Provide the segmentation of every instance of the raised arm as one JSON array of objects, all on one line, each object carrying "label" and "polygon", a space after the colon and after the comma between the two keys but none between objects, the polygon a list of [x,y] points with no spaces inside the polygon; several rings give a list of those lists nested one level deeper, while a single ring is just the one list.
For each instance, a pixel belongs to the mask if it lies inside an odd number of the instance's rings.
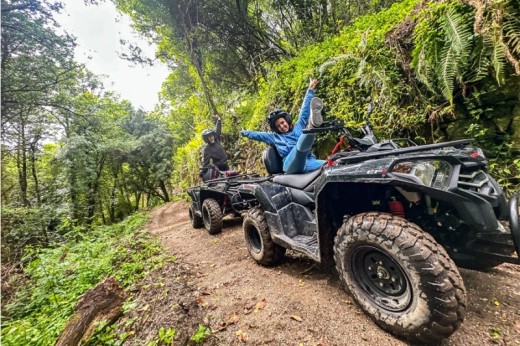
[{"label": "raised arm", "polygon": [[212,116],[214,120],[215,119],[216,120],[215,129],[217,140],[220,141],[221,133],[221,119],[219,115],[216,114]]},{"label": "raised arm", "polygon": [[239,134],[249,139],[258,141],[263,142],[269,144],[274,144],[274,134],[272,133],[263,132],[255,131],[241,130]]},{"label": "raised arm", "polygon": [[296,126],[301,126],[299,127],[305,128],[307,125],[310,115],[310,105],[311,101],[315,94],[315,90],[317,83],[318,85],[318,80],[316,79],[311,79],[303,101],[298,120],[296,124]]}]

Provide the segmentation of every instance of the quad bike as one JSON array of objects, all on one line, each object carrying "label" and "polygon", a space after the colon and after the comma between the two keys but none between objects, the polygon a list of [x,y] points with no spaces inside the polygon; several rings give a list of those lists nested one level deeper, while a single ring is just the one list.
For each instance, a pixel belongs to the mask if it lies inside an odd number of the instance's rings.
[{"label": "quad bike", "polygon": [[192,200],[189,209],[189,215],[192,227],[197,228],[205,227],[209,233],[213,235],[221,232],[223,225],[223,217],[227,215],[239,216],[256,204],[256,199],[246,191],[242,193],[238,192],[238,187],[243,184],[250,182],[259,182],[261,179],[258,174],[240,174],[240,172],[232,170],[228,171],[220,171],[217,166],[213,166],[201,168],[201,176],[211,177],[201,185],[189,188],[187,191]]},{"label": "quad bike", "polygon": [[[240,187],[256,197],[259,205],[249,210],[243,222],[246,244],[251,257],[261,265],[269,266],[279,263],[288,249],[304,254],[318,262],[334,261],[341,282],[364,311],[383,329],[414,342],[435,343],[449,336],[458,329],[464,319],[466,306],[466,290],[456,265],[482,270],[486,270],[505,262],[520,264],[519,191],[507,202],[502,190],[487,170],[488,164],[481,150],[465,140],[419,146],[406,139],[394,139],[378,143],[367,120],[363,139],[354,138],[341,123],[333,122],[307,132],[341,131],[343,135],[334,151],[338,150],[340,142],[347,141],[350,151],[334,152],[321,169],[306,174],[274,176],[269,180]],[[264,162],[270,173],[280,173],[281,163],[273,147],[264,152]]]}]

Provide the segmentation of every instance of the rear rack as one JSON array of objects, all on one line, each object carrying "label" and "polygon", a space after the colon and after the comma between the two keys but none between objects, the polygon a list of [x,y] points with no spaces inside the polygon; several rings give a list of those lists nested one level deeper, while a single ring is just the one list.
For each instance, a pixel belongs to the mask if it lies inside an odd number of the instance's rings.
[{"label": "rear rack", "polygon": [[344,163],[355,163],[360,161],[364,161],[368,159],[374,159],[383,157],[388,156],[396,156],[404,154],[427,151],[438,149],[446,147],[462,147],[469,144],[474,140],[471,139],[465,139],[454,141],[434,144],[424,145],[417,146],[379,152],[367,153],[369,152],[360,152],[353,155],[338,159],[337,161]]}]

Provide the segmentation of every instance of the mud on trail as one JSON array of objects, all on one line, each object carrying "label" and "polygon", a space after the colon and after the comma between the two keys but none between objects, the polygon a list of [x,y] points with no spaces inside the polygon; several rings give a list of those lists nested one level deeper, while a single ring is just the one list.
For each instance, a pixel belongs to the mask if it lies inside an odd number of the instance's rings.
[{"label": "mud on trail", "polygon": [[[289,250],[282,264],[274,267],[261,267],[251,258],[246,249],[240,219],[225,219],[223,232],[212,237],[203,229],[193,229],[188,218],[188,203],[176,202],[159,207],[151,213],[152,218],[147,227],[177,259],[151,275],[134,289],[137,306],[120,321],[119,328],[131,333],[126,344],[142,345],[157,337],[159,328],[176,328],[174,345],[195,344],[190,339],[201,324],[211,328],[212,333],[204,339],[203,345],[407,345],[409,344],[380,329],[352,300],[349,294],[342,289],[334,268],[320,265]],[[520,266],[504,264],[487,273],[460,269],[469,296],[465,321],[456,333],[441,345],[520,345]]]}]

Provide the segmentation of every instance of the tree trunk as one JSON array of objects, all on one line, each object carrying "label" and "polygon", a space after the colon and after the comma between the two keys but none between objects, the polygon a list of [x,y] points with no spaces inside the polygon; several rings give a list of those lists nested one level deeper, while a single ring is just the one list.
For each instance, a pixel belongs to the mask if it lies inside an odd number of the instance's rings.
[{"label": "tree trunk", "polygon": [[121,311],[121,307],[127,296],[127,295],[114,278],[105,278],[102,282],[92,289],[84,293],[77,302],[73,314],[67,323],[55,346],[68,346],[79,345],[82,341],[89,338],[99,321],[107,320],[110,325],[120,316]]},{"label": "tree trunk", "polygon": [[27,193],[28,188],[27,175],[27,153],[25,133],[25,125],[22,120],[20,127],[19,140],[17,152],[17,164],[21,197],[23,207],[24,206],[30,206],[30,204]]},{"label": "tree trunk", "polygon": [[109,208],[109,215],[110,221],[111,223],[115,223],[115,219],[116,193],[116,188],[117,174],[114,178],[114,182],[111,191],[110,200],[108,210]]},{"label": "tree trunk", "polygon": [[37,204],[40,205],[41,203],[41,195],[39,187],[39,182],[36,169],[36,152],[37,144],[36,146],[37,139],[35,139],[35,142],[31,143],[30,147],[31,151],[30,154],[31,166],[31,170],[34,182],[34,187],[36,196]]},{"label": "tree trunk", "polygon": [[100,159],[97,170],[95,180],[89,184],[87,203],[87,223],[90,225],[93,221],[95,213],[96,207],[96,203],[99,190],[100,181],[106,157],[103,153]]},{"label": "tree trunk", "polygon": [[164,202],[169,202],[169,195],[167,189],[167,188],[164,181],[162,180],[159,181],[161,191],[163,192],[163,198]]}]

